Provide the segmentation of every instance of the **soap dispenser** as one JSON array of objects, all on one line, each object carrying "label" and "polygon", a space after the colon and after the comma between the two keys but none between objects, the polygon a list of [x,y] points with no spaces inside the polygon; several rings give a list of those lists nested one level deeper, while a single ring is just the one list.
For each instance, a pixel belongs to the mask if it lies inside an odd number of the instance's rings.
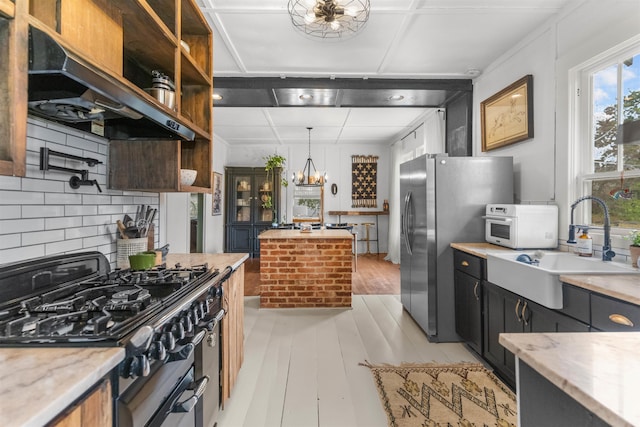
[{"label": "soap dispenser", "polygon": [[592,239],[588,232],[588,228],[582,228],[582,234],[578,237],[577,242],[577,251],[580,256],[587,257],[591,257],[593,254],[593,250]]}]

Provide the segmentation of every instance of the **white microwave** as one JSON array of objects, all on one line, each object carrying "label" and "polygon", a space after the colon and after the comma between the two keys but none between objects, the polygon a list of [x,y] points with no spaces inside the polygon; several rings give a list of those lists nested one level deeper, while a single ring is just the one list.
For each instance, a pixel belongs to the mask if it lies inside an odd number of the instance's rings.
[{"label": "white microwave", "polygon": [[558,244],[558,208],[554,205],[528,205],[506,204],[487,204],[485,212],[485,240],[490,243],[515,249],[541,249],[556,248]]}]

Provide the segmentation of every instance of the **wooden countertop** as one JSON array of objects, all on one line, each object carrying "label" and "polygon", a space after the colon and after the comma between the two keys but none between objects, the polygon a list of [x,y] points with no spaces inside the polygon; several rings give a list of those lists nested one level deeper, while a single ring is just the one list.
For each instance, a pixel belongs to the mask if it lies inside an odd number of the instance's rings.
[{"label": "wooden countertop", "polygon": [[368,216],[389,215],[389,211],[329,211],[328,210],[327,215],[331,215],[352,216]]},{"label": "wooden countertop", "polygon": [[451,243],[450,245],[452,248],[460,250],[479,257],[486,259],[488,251],[514,251],[508,248],[484,242],[479,242],[477,243]]},{"label": "wooden countertop", "polygon": [[0,426],[41,426],[49,422],[83,394],[124,359],[125,351],[121,348],[93,347],[89,348],[74,347],[70,348],[0,348]]},{"label": "wooden countertop", "polygon": [[640,407],[636,393],[640,382],[640,364],[637,350],[640,343],[640,332],[611,333],[595,332],[593,333],[550,333],[500,334],[499,342],[553,384],[608,423],[614,426],[640,426]]},{"label": "wooden countertop", "polygon": [[279,229],[273,229],[265,231],[258,236],[259,239],[338,239],[353,239],[353,235],[349,231],[340,229],[318,230],[311,230],[311,232],[303,232],[299,230]]},{"label": "wooden countertop", "polygon": [[[0,426],[41,426],[52,420],[124,359],[125,353],[123,348],[88,347],[30,348],[0,348]],[[167,256],[167,264],[172,265],[178,262],[185,266],[207,263],[210,268],[217,268],[221,270],[230,265],[235,269],[248,258],[248,254],[240,253],[200,254],[169,254]]]}]

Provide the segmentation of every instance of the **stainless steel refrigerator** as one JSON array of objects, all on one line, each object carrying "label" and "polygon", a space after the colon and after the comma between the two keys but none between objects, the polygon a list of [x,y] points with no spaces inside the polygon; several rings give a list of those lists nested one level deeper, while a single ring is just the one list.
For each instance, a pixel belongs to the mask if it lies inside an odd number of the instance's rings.
[{"label": "stainless steel refrigerator", "polygon": [[404,307],[426,333],[429,341],[438,342],[461,341],[455,331],[454,280],[453,251],[449,244],[453,242],[484,242],[484,221],[485,205],[489,203],[513,203],[513,157],[449,157],[445,155],[425,156],[404,163],[400,165],[401,247],[401,300]]}]

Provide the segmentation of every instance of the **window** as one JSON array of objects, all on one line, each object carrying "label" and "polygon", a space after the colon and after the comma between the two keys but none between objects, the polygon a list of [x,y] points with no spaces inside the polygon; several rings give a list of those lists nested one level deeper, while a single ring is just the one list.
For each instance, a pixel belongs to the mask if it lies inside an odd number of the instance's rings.
[{"label": "window", "polygon": [[[581,152],[581,160],[578,172],[578,195],[590,195],[602,199],[608,206],[612,226],[622,228],[640,228],[640,139],[635,143],[625,143],[630,133],[622,124],[637,121],[640,126],[640,43],[599,61],[582,70],[581,83],[579,117],[589,119],[579,122],[580,134],[579,141],[589,141],[588,145],[580,142],[578,148]],[[604,214],[600,206],[594,203],[591,209],[586,209],[584,221],[588,224],[604,224]]]}]

